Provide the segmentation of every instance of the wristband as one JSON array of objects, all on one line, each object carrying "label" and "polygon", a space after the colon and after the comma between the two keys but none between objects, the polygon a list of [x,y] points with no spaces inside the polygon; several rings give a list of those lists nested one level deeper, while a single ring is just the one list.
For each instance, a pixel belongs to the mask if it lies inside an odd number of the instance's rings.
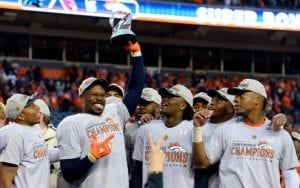
[{"label": "wristband", "polygon": [[160,171],[150,171],[149,173],[148,171],[148,176],[155,175],[160,174],[158,173],[163,173]]},{"label": "wristband", "polygon": [[193,127],[193,136],[192,141],[195,142],[202,142],[202,127]]},{"label": "wristband", "polygon": [[131,57],[138,57],[142,56],[142,55],[141,51],[137,51],[135,52],[131,52],[130,51]]},{"label": "wristband", "polygon": [[90,153],[88,153],[88,158],[90,161],[90,162],[94,163],[98,160]]}]

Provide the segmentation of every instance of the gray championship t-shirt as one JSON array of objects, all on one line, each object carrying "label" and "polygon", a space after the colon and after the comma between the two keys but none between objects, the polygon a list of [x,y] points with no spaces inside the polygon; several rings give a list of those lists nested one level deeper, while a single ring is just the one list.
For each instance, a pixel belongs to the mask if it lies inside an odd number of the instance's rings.
[{"label": "gray championship t-shirt", "polygon": [[171,128],[166,127],[163,120],[154,120],[151,122],[141,127],[140,128],[138,133],[136,139],[135,147],[133,155],[133,159],[143,162],[143,185],[145,185],[147,178],[148,173],[149,157],[150,147],[148,141],[148,134],[151,133],[154,142],[157,142],[161,135],[166,135],[166,138],[161,148],[166,154],[166,158],[164,163],[163,172],[163,183],[164,188],[190,188],[194,187],[194,176],[192,166],[192,130],[193,126],[191,121],[187,121],[185,120],[176,126]]},{"label": "gray championship t-shirt", "polygon": [[128,188],[128,173],[125,148],[123,129],[125,124],[129,117],[128,111],[126,107],[123,103],[119,103],[113,104],[106,105],[103,112],[100,116],[82,113],[67,117],[58,126],[57,133],[58,145],[60,149],[60,160],[66,159],[85,158],[90,151],[90,149],[92,134],[95,133],[99,141],[103,141],[107,137],[112,134],[116,136],[111,140],[112,146],[112,152],[108,155],[96,161],[88,172],[85,177],[80,180],[74,182],[69,187],[96,188],[102,187],[105,188]]},{"label": "gray championship t-shirt", "polygon": [[21,188],[31,188],[35,187],[44,188],[50,188],[50,167],[48,155],[48,150],[46,144],[44,143],[44,139],[38,126],[29,126],[21,125],[14,123],[12,123],[0,129],[0,162],[10,163],[18,166],[16,175],[14,179],[14,187]]},{"label": "gray championship t-shirt", "polygon": [[209,142],[205,144],[205,149],[209,160],[211,164],[213,164],[221,159],[219,172],[220,180],[220,187],[225,188],[252,188],[256,187],[269,188],[280,188],[280,169],[285,170],[297,167],[298,166],[298,162],[293,143],[289,134],[284,130],[276,132],[268,125],[271,122],[267,119],[263,125],[258,127],[251,127],[242,122],[240,118],[232,121],[216,130]]}]

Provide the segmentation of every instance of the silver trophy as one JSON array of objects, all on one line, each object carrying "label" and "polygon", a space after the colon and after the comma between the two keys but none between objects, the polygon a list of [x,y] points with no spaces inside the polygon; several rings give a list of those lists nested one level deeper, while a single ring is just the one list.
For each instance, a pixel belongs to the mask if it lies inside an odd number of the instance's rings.
[{"label": "silver trophy", "polygon": [[[134,43],[137,41],[136,36],[131,30],[132,14],[129,12],[118,11],[113,13],[109,20],[109,22],[112,28],[112,32],[111,41],[112,45],[121,46],[126,46],[128,41],[132,41]],[[117,18],[118,16],[118,20]]]}]

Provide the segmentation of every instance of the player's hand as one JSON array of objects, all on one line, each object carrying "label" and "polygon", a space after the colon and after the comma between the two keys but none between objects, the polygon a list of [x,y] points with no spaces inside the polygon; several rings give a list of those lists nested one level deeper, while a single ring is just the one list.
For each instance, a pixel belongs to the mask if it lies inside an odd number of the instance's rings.
[{"label": "player's hand", "polygon": [[139,120],[139,124],[143,125],[149,123],[153,120],[154,120],[154,117],[150,114],[142,114]]},{"label": "player's hand", "polygon": [[140,46],[138,42],[133,43],[132,41],[128,41],[126,46],[123,47],[128,51],[133,53],[136,52],[140,52],[141,50]]},{"label": "player's hand", "polygon": [[150,146],[149,163],[149,172],[153,172],[153,171],[157,172],[161,172],[162,171],[165,158],[166,155],[165,154],[161,149],[162,144],[164,140],[165,135],[162,135],[159,139],[157,143],[158,144],[154,144],[151,135],[148,135],[148,141]]},{"label": "player's hand", "polygon": [[196,127],[200,127],[204,125],[210,117],[212,115],[213,111],[209,110],[201,110],[197,112],[196,112],[193,117],[193,125]]},{"label": "player's hand", "polygon": [[111,143],[110,141],[114,138],[114,134],[110,135],[103,140],[105,141],[99,142],[97,139],[96,135],[94,133],[92,136],[91,150],[90,152],[93,157],[97,159],[99,159],[111,153],[112,147]]},{"label": "player's hand", "polygon": [[284,125],[287,123],[287,119],[285,115],[281,113],[278,114],[272,117],[272,119],[270,125],[271,126],[273,127],[274,131],[278,131],[282,129],[283,129]]}]

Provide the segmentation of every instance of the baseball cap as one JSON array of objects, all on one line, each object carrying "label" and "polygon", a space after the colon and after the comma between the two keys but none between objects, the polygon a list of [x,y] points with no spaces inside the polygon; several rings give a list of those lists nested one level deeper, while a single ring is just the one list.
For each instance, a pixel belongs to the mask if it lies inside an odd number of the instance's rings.
[{"label": "baseball cap", "polygon": [[218,90],[213,89],[209,89],[207,92],[207,94],[211,97],[218,96],[224,99],[224,100],[229,101],[232,106],[234,106],[234,100],[235,96],[228,93],[228,88],[224,87],[226,88],[222,88]]},{"label": "baseball cap", "polygon": [[20,114],[23,109],[33,103],[38,96],[38,93],[36,93],[30,96],[18,93],[14,94],[7,100],[6,105],[7,113],[7,117],[11,119],[15,119],[16,118],[18,114]]},{"label": "baseball cap", "polygon": [[154,102],[158,104],[158,105],[162,105],[161,104],[162,99],[160,95],[155,89],[151,88],[144,88],[141,95],[141,99],[142,99],[149,102]]},{"label": "baseball cap", "polygon": [[193,97],[194,102],[196,99],[202,99],[208,103],[212,102],[211,101],[211,97],[209,96],[204,92],[201,92],[197,94]]},{"label": "baseball cap", "polygon": [[38,106],[40,109],[39,111],[44,114],[48,116],[50,116],[50,110],[48,106],[44,100],[40,99],[36,99],[34,102],[34,104]]},{"label": "baseball cap", "polygon": [[161,88],[159,89],[159,93],[161,96],[166,95],[166,94],[180,97],[184,99],[190,106],[191,107],[193,107],[193,98],[192,94],[190,90],[184,86],[180,84],[177,84],[169,89],[167,88]]},{"label": "baseball cap", "polygon": [[78,92],[80,96],[84,93],[84,91],[88,89],[90,86],[95,85],[96,85],[96,84],[101,86],[105,89],[107,88],[109,83],[106,80],[102,79],[98,79],[94,77],[90,77],[82,81],[81,86],[80,84]]},{"label": "baseball cap", "polygon": [[124,96],[124,89],[119,85],[115,83],[111,83],[113,84],[109,84],[108,86],[105,90],[105,92],[110,92],[108,91],[114,90],[120,93],[123,98]]},{"label": "baseball cap", "polygon": [[292,138],[298,141],[300,141],[300,134],[297,132],[292,132]]},{"label": "baseball cap", "polygon": [[244,79],[239,85],[238,87],[229,88],[228,91],[228,93],[233,95],[237,93],[238,92],[246,92],[248,91],[253,92],[262,96],[266,99],[267,98],[267,94],[265,88],[262,83],[256,80],[252,79]]}]

